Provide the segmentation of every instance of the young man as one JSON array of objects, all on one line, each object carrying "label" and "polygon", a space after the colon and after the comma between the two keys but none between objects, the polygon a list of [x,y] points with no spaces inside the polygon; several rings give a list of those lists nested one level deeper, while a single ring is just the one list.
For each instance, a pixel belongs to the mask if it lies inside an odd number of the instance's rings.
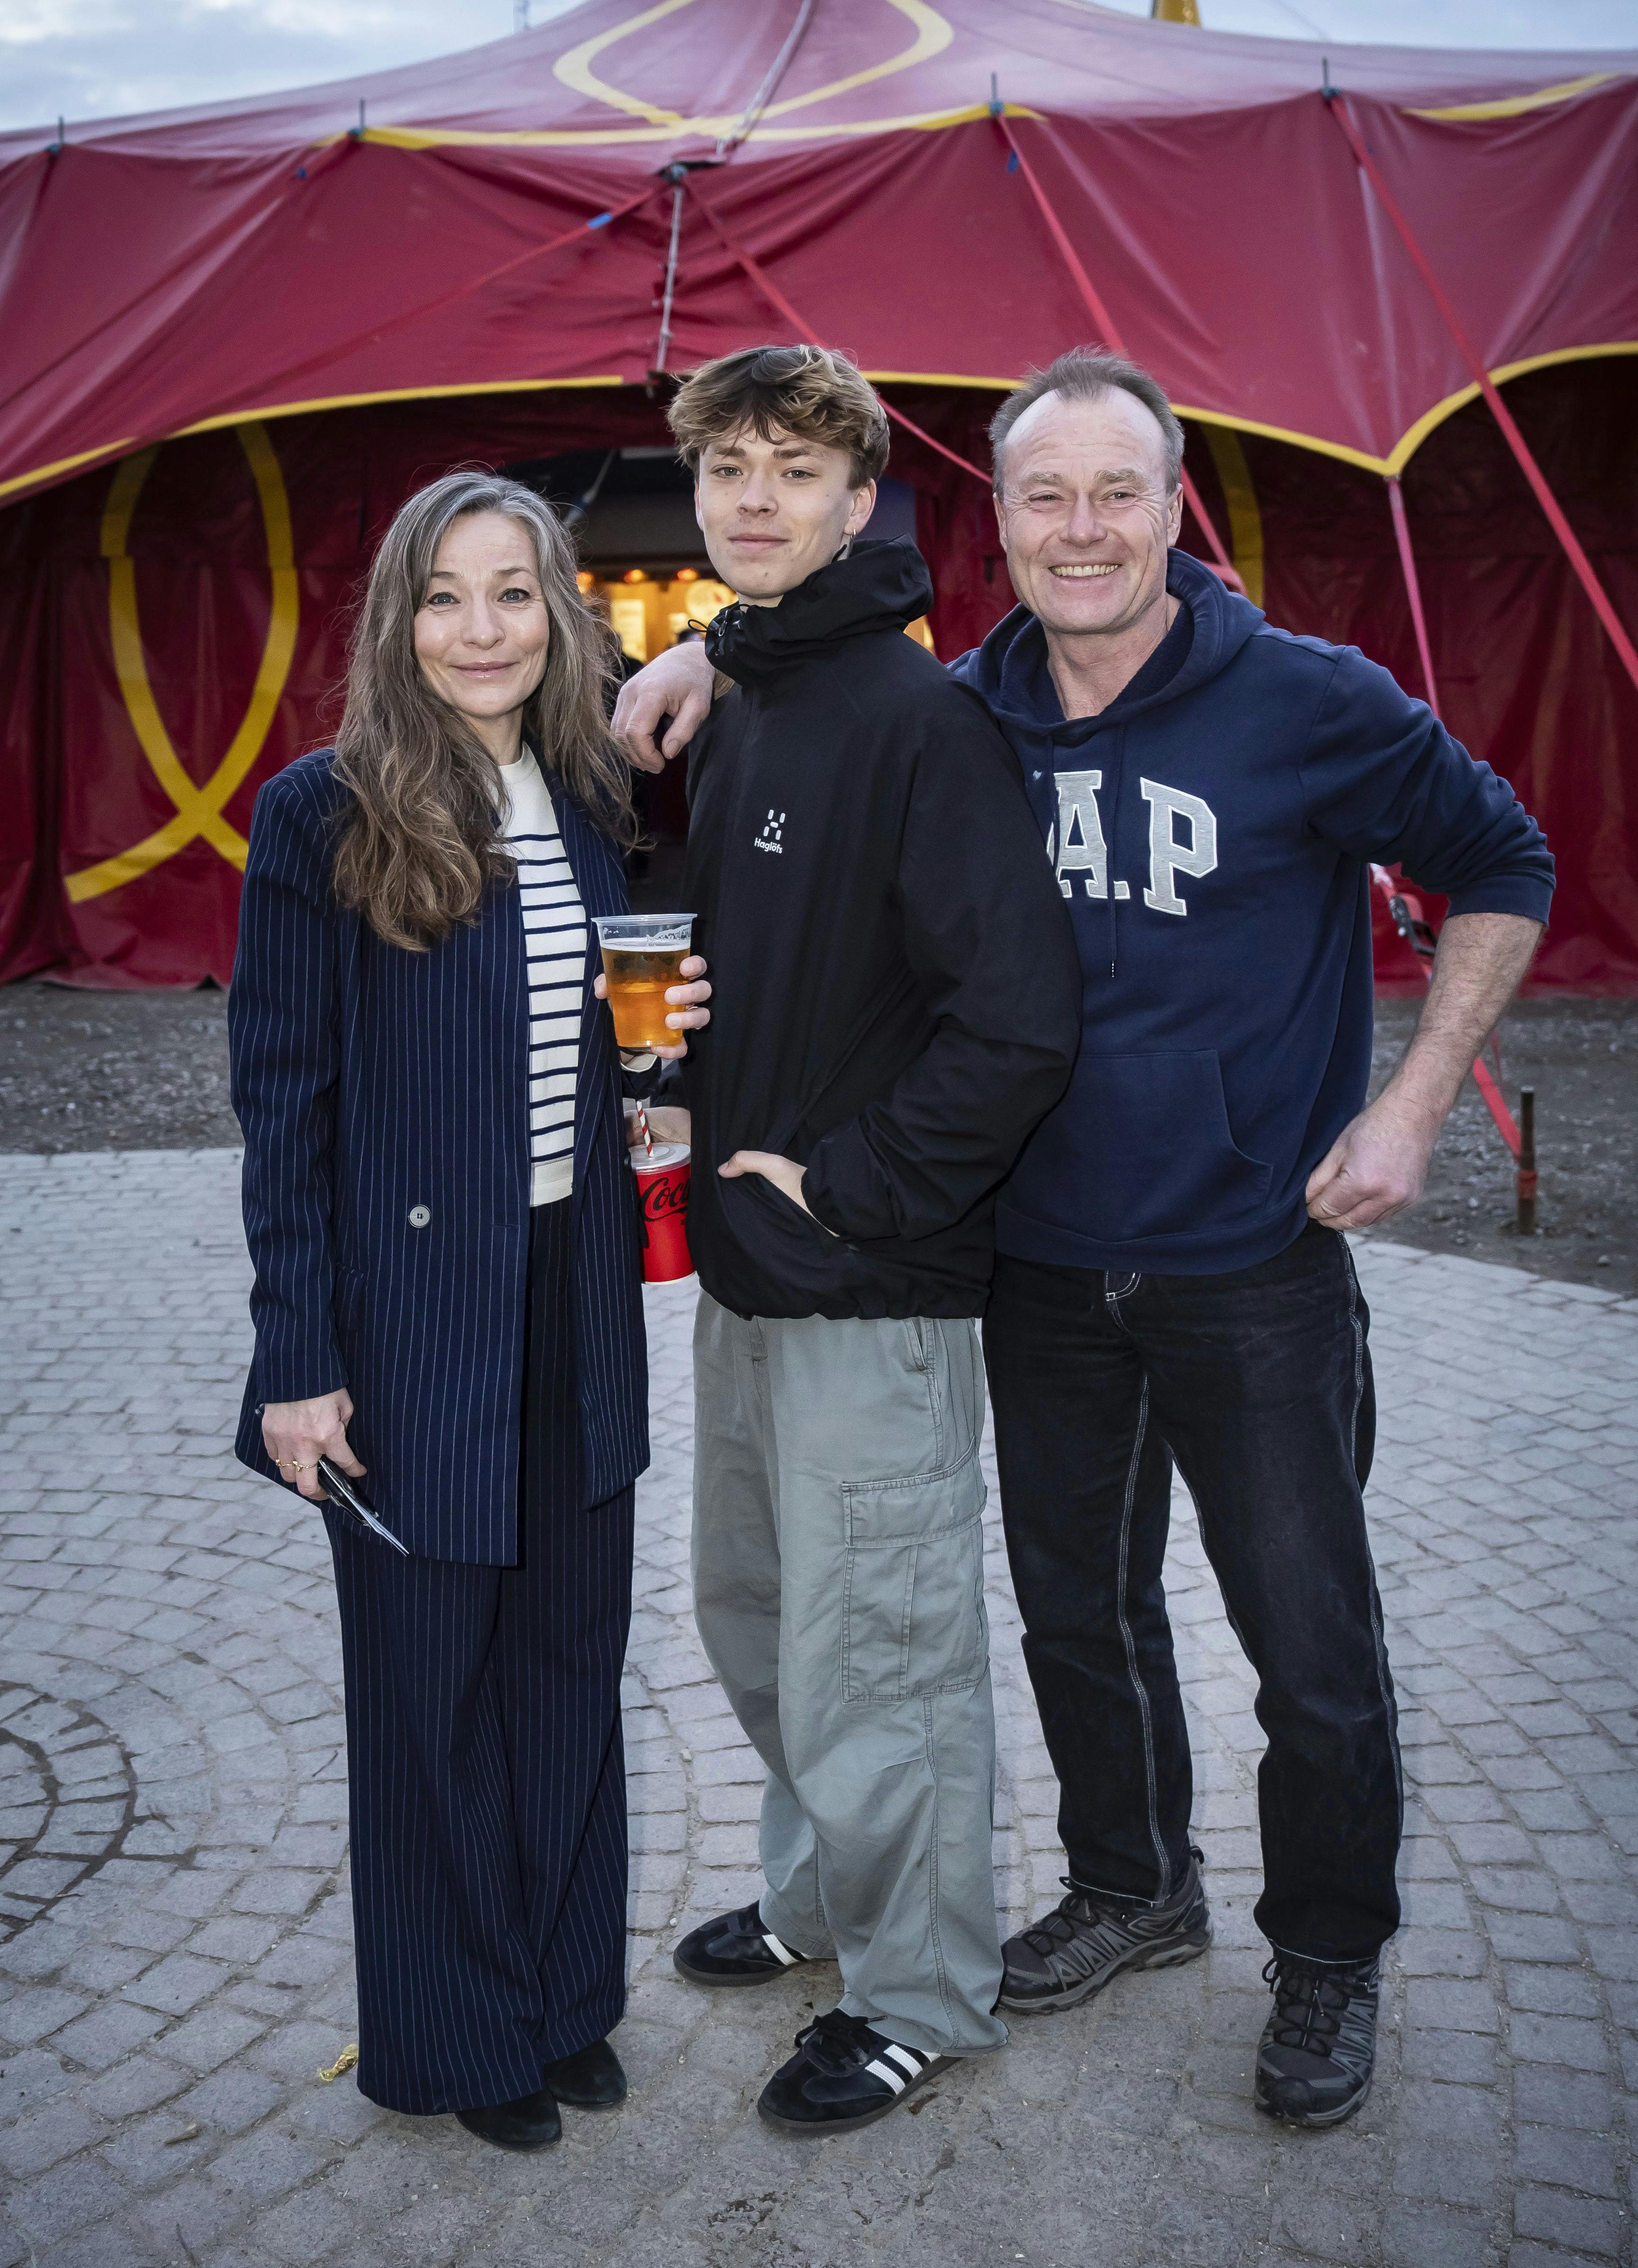
[{"label": "young man", "polygon": [[[1071,1089],[1028,1143],[997,1208],[998,1263],[984,1330],[1010,1554],[1032,1678],[1060,1783],[1069,1896],[1007,1946],[1003,2009],[1060,2009],[1086,2000],[1121,1970],[1191,1958],[1209,1942],[1208,1905],[1190,1846],[1191,1765],[1162,1585],[1172,1459],[1186,1478],[1230,1617],[1258,1674],[1264,1891],[1256,1918],[1271,1941],[1274,2004],[1256,2059],[1256,2101],[1274,2117],[1326,2127],[1357,2111],[1373,2075],[1379,1949],[1397,1927],[1400,1789],[1392,1693],[1363,1510],[1375,1418],[1365,1309],[1341,1234],[1386,1219],[1419,1194],[1439,1129],[1477,1052],[1528,965],[1551,901],[1553,859],[1509,790],[1359,652],[1278,630],[1175,544],[1184,436],[1156,379],[1115,357],[1078,351],[1034,376],[1003,404],[992,426],[998,519],[1019,608],[951,673],[979,693],[1008,734],[1073,920],[1084,976],[1085,1031]],[[1451,902],[1417,1037],[1384,1093],[1368,1108],[1372,980],[1368,861],[1394,862]],[[631,688],[617,724],[639,736],[669,710],[674,754],[710,696],[672,655]]]},{"label": "young man", "polygon": [[903,2101],[944,2058],[1003,2042],[991,1864],[993,1732],[981,1552],[983,1376],[975,1329],[993,1266],[993,1198],[1028,1133],[1064,1090],[1079,1031],[1079,984],[1069,925],[1006,745],[977,701],[902,631],[931,601],[927,570],[910,542],[860,543],[889,443],[884,411],[866,382],[841,356],[802,347],[752,350],[706,365],[681,387],[670,411],[713,566],[740,598],[712,623],[706,652],[733,684],[692,752],[686,900],[716,985],[713,1018],[683,1073],[695,1156],[689,1233],[702,1289],[696,1328],[695,1600],[702,1641],[739,1719],[766,1763],[760,1900],[692,1932],[675,1954],[680,1973],[703,1986],[760,1984],[806,1961],[838,1960],[843,1992],[768,2081],[759,2108],[776,2128],[811,2135],[862,2125]]}]

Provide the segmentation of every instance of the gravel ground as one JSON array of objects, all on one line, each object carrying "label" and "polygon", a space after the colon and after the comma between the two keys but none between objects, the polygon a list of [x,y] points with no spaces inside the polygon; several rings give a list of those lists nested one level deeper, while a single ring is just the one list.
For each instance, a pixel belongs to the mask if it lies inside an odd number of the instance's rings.
[{"label": "gravel ground", "polygon": [[[1520,1083],[1535,1085],[1540,1188],[1536,1236],[1523,1240],[1516,1233],[1512,1162],[1473,1084],[1468,1083],[1443,1136],[1426,1195],[1385,1232],[1397,1242],[1525,1267],[1540,1275],[1632,1295],[1638,1291],[1638,1182],[1632,1132],[1638,1119],[1638,1002],[1554,999],[1517,1003],[1503,1022],[1503,1089],[1514,1108]],[[228,1101],[224,994],[217,990],[116,995],[26,982],[0,989],[0,1151],[33,1152],[202,1148],[236,1145],[239,1133]],[[1413,1028],[1417,1002],[1383,1002],[1378,1008],[1376,1085],[1389,1076]]]},{"label": "gravel ground", "polygon": [[[1634,1138],[1638,1118],[1638,1001],[1539,999],[1515,1003],[1502,1026],[1502,1092],[1517,1116],[1519,1086],[1534,1086],[1539,1184],[1537,1233],[1526,1238],[1517,1233],[1513,1161],[1474,1083],[1469,1079],[1441,1138],[1426,1191],[1420,1202],[1386,1225],[1384,1234],[1399,1243],[1525,1268],[1545,1278],[1588,1285],[1631,1297],[1638,1289],[1638,1169]],[[1378,1003],[1373,1094],[1391,1074],[1411,1035],[1420,1003],[1395,1001]]]}]

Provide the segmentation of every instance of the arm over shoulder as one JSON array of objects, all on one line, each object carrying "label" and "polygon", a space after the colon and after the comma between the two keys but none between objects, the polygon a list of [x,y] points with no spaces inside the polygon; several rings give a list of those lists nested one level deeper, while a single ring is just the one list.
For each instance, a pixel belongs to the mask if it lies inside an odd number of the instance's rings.
[{"label": "arm over shoulder", "polygon": [[1448,895],[1451,913],[1501,912],[1547,921],[1554,883],[1554,861],[1539,827],[1487,763],[1474,761],[1424,704],[1406,695],[1388,672],[1348,649],[1324,658],[1331,676],[1318,703],[1301,766],[1309,825],[1321,838],[1348,855],[1399,865],[1417,884]]},{"label": "arm over shoulder", "polygon": [[255,1375],[259,1399],[273,1403],[312,1399],[348,1383],[334,1329],[333,1128],[340,1049],[335,983],[340,915],[330,892],[328,814],[336,800],[327,771],[301,763],[268,783],[255,800],[241,906],[239,944],[229,1002],[232,1102],[245,1136],[244,1216],[255,1277],[251,1302],[256,1336]]}]

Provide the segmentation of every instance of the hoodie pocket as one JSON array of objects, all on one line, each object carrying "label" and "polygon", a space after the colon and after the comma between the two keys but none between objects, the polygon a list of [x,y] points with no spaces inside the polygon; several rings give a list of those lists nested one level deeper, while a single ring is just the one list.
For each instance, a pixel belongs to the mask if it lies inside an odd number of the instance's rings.
[{"label": "hoodie pocket", "polygon": [[1232,1136],[1216,1051],[1203,1049],[1164,1054],[1080,1056],[1069,1094],[1033,1137],[1015,1181],[1014,1203],[1038,1219],[1058,1220],[1099,1243],[1121,1244],[1192,1233],[1256,1218],[1267,1201],[1274,1167],[1243,1152]]}]

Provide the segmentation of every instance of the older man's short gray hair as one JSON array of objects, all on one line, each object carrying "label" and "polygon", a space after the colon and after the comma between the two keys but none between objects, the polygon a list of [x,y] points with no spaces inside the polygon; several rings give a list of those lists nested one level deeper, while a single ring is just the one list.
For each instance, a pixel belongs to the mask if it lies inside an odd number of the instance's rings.
[{"label": "older man's short gray hair", "polygon": [[992,419],[989,430],[995,489],[1000,490],[1003,475],[1004,445],[1012,430],[1025,412],[1051,393],[1068,400],[1098,401],[1113,391],[1126,391],[1152,412],[1164,432],[1167,493],[1179,487],[1186,437],[1160,384],[1150,374],[1122,357],[1081,346],[1061,354],[1046,370],[1030,369],[1020,387],[1006,397]]}]

